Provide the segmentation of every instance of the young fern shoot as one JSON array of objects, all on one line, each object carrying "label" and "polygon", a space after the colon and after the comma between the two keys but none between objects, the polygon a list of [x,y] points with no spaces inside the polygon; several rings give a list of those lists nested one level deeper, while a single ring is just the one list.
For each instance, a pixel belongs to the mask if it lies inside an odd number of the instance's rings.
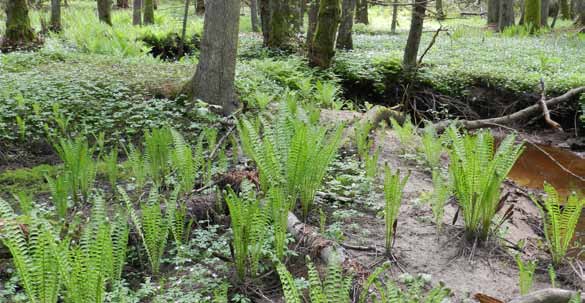
[{"label": "young fern shoot", "polygon": [[444,208],[447,201],[451,193],[451,185],[445,179],[442,175],[439,169],[433,169],[432,174],[433,192],[431,197],[432,211],[434,218],[435,223],[437,226],[438,231],[441,231],[444,214]]},{"label": "young fern shoot", "polygon": [[402,146],[401,147],[402,151],[405,152],[413,148],[414,143],[416,136],[416,132],[415,134],[416,129],[410,120],[410,117],[406,117],[402,125],[394,118],[390,118],[391,125],[393,130],[395,131],[398,138]]},{"label": "young fern shoot", "polygon": [[518,266],[519,272],[519,283],[520,295],[525,295],[529,293],[532,288],[533,282],[533,278],[537,263],[535,260],[524,262],[521,258],[519,253],[515,257]]},{"label": "young fern shoot", "polygon": [[576,193],[572,193],[567,199],[565,203],[562,203],[558,193],[553,186],[545,182],[544,187],[546,195],[543,205],[536,203],[540,210],[544,223],[544,230],[546,241],[553,259],[553,264],[557,266],[562,263],[570,247],[577,224],[581,215],[582,209],[585,205],[585,198],[579,198]]},{"label": "young fern shoot", "polygon": [[385,225],[385,244],[386,254],[390,255],[395,235],[398,214],[402,202],[403,190],[410,175],[410,171],[405,177],[400,180],[400,171],[393,173],[387,165],[385,167],[384,191],[385,203],[384,213]]},{"label": "young fern shoot", "polygon": [[368,120],[357,124],[354,129],[354,133],[355,139],[358,155],[361,159],[365,159],[369,154],[374,142],[370,137],[370,133],[373,128],[373,124]]},{"label": "young fern shoot", "polygon": [[441,156],[443,151],[443,146],[440,138],[438,138],[436,131],[432,123],[429,123],[425,126],[421,140],[423,153],[425,157],[425,161],[432,171],[433,170],[439,167],[440,163]]}]

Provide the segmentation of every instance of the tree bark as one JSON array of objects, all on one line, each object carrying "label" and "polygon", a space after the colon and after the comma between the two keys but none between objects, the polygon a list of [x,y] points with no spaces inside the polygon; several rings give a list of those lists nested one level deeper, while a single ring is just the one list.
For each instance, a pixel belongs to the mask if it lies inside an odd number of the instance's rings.
[{"label": "tree bark", "polygon": [[369,24],[368,11],[368,4],[367,0],[357,0],[356,7],[356,23],[367,24],[365,25]]},{"label": "tree bark", "polygon": [[270,23],[271,25],[270,16],[270,0],[258,0],[259,7],[260,11],[261,27],[262,27],[263,41],[264,46],[268,47],[268,43],[270,34]]},{"label": "tree bark", "polygon": [[[550,288],[536,291],[529,294],[513,300],[509,303],[565,303],[569,301],[577,293],[574,291],[560,289]],[[585,297],[580,301],[585,303]]]},{"label": "tree bark", "polygon": [[320,1],[318,0],[312,0],[310,6],[308,14],[308,19],[307,38],[306,43],[307,49],[310,49],[311,47],[314,35],[317,25],[317,20],[319,9]]},{"label": "tree bark", "polygon": [[154,24],[154,4],[153,0],[143,0],[143,23],[147,25],[152,24]]},{"label": "tree bark", "polygon": [[541,0],[541,19],[540,23],[541,27],[548,27],[548,21],[550,5],[550,1],[548,0]]},{"label": "tree bark", "polygon": [[321,0],[317,20],[317,24],[311,47],[309,51],[309,61],[310,65],[322,68],[328,68],[331,64],[332,59],[335,53],[334,47],[335,49],[336,36],[339,25],[341,15],[340,0]]},{"label": "tree bark", "polygon": [[[398,0],[393,0],[392,16],[391,27],[391,33],[394,34],[396,33],[397,22],[398,4]],[[443,0],[437,0],[437,2],[441,1]]]},{"label": "tree bark", "polygon": [[111,26],[112,25],[111,12],[111,7],[112,5],[111,0],[99,0],[97,1],[98,11],[98,16],[100,21],[105,23]]},{"label": "tree bark", "polygon": [[258,4],[257,0],[250,0],[250,7],[251,19],[252,31],[255,32],[259,32],[260,30],[258,16]]},{"label": "tree bark", "polygon": [[188,19],[189,5],[190,0],[183,0],[185,1],[184,10],[183,21],[182,25],[181,40],[179,41],[178,54],[177,59],[183,57],[184,53],[185,44],[187,27]]},{"label": "tree bark", "polygon": [[355,11],[356,0],[342,0],[342,7],[341,22],[339,28],[336,45],[337,49],[344,49],[348,50],[353,49],[352,30],[353,26],[353,22]]},{"label": "tree bark", "polygon": [[299,23],[301,27],[301,29],[304,25],[304,18],[307,8],[307,0],[300,0],[300,18]]},{"label": "tree bark", "polygon": [[506,28],[515,24],[514,15],[514,0],[500,0],[500,7],[499,12],[500,14],[498,24],[498,31],[502,31]]},{"label": "tree bark", "polygon": [[127,0],[117,0],[116,6],[118,7],[116,8],[124,9],[129,8],[129,1]]},{"label": "tree bark", "polygon": [[201,50],[196,72],[187,89],[188,94],[195,100],[201,100],[208,103],[220,106],[222,114],[229,115],[237,109],[239,104],[235,91],[235,74],[239,27],[239,20],[240,0],[214,0],[206,2],[206,7],[203,36],[201,42]]},{"label": "tree bark", "polygon": [[51,0],[51,9],[50,26],[50,30],[54,32],[60,32],[62,28],[61,21],[61,0]]},{"label": "tree bark", "polygon": [[444,14],[443,4],[443,0],[436,0],[435,7],[436,5],[436,12],[437,20],[445,20],[446,16],[445,12]]},{"label": "tree bark", "polygon": [[196,5],[196,10],[195,10],[197,15],[203,16],[205,12],[205,0],[197,0],[195,1]]},{"label": "tree bark", "polygon": [[[584,0],[580,0],[575,6],[575,10],[577,17],[575,22],[577,26],[585,27],[585,2]],[[585,29],[583,29],[580,31],[585,31]]]},{"label": "tree bark", "polygon": [[133,0],[133,25],[142,25],[142,0]]},{"label": "tree bark", "polygon": [[531,26],[533,32],[540,28],[541,20],[541,0],[525,0],[524,25]]},{"label": "tree bark", "polygon": [[294,20],[295,16],[290,7],[288,1],[290,0],[270,0],[270,28],[267,46],[271,48],[285,49],[290,47],[290,43],[293,35]]},{"label": "tree bark", "polygon": [[560,10],[561,15],[562,19],[567,20],[571,19],[570,9],[569,2],[568,0],[559,0]]},{"label": "tree bark", "polygon": [[498,20],[500,15],[499,9],[500,11],[500,1],[502,0],[488,0],[488,9],[487,22],[489,27],[496,28],[498,24]]},{"label": "tree bark", "polygon": [[6,3],[5,12],[6,10],[6,28],[4,37],[2,41],[2,47],[10,48],[22,46],[25,46],[31,43],[35,40],[35,35],[33,30],[31,24],[28,12],[28,8],[26,0],[11,0]]},{"label": "tree bark", "polygon": [[404,53],[403,63],[403,67],[407,74],[415,70],[417,66],[417,57],[421,39],[424,19],[426,11],[427,0],[415,0],[412,15],[410,29]]}]

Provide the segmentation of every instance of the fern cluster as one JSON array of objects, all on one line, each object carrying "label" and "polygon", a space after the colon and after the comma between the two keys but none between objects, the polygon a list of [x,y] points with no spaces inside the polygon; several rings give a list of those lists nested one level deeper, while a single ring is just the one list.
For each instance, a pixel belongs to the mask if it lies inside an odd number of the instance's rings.
[{"label": "fern cluster", "polygon": [[105,164],[105,171],[109,182],[112,189],[116,188],[117,181],[119,173],[118,162],[118,148],[114,147],[109,153],[103,156],[103,160]]},{"label": "fern cluster", "polygon": [[441,231],[444,214],[444,209],[445,205],[451,194],[451,185],[441,173],[439,169],[434,169],[432,172],[433,191],[431,199],[432,211],[434,218],[435,223],[439,231]]},{"label": "fern cluster", "polygon": [[386,253],[390,254],[395,234],[397,219],[402,200],[403,190],[410,175],[409,172],[404,178],[400,179],[400,171],[393,173],[388,166],[385,166],[384,194],[385,198],[384,216],[385,222],[385,243]]},{"label": "fern cluster", "polygon": [[506,177],[523,150],[522,144],[515,144],[515,135],[508,135],[500,144],[498,149],[494,154],[494,138],[489,131],[483,130],[474,135],[459,132],[456,127],[452,126],[447,129],[447,134],[452,143],[450,150],[450,171],[453,182],[454,192],[463,214],[465,229],[468,240],[486,240],[489,234],[493,219],[499,207],[500,193],[500,186]]},{"label": "fern cluster", "polygon": [[[340,145],[343,127],[337,127],[330,136],[329,129],[310,122],[303,118],[304,112],[289,103],[281,103],[279,113],[275,121],[270,122],[262,118],[258,119],[255,123],[247,119],[240,119],[237,125],[244,151],[253,159],[258,168],[260,176],[260,182],[264,191],[272,187],[279,187],[285,190],[287,197],[296,203],[299,198],[305,219],[311,208],[316,192],[321,185],[326,172]],[[263,128],[262,135],[260,129]]]},{"label": "fern cluster", "polygon": [[355,126],[354,131],[355,140],[358,156],[362,159],[366,159],[369,154],[372,147],[374,143],[370,137],[370,133],[373,129],[373,125],[368,119],[366,121],[359,123]]},{"label": "fern cluster", "polygon": [[520,254],[517,254],[515,257],[519,271],[519,283],[520,295],[524,295],[528,294],[532,287],[533,282],[533,278],[537,263],[533,260],[525,262],[521,259]]},{"label": "fern cluster", "polygon": [[70,188],[70,192],[75,202],[78,201],[80,195],[86,201],[93,186],[96,177],[97,165],[93,158],[95,147],[90,147],[86,138],[80,136],[73,139],[60,139],[59,143],[55,145],[55,148],[64,165],[64,173],[67,177]]},{"label": "fern cluster", "polygon": [[381,150],[379,147],[374,153],[370,155],[370,154],[366,155],[364,164],[365,168],[365,174],[367,178],[371,180],[375,179],[378,172],[378,162]]},{"label": "fern cluster", "polygon": [[435,128],[432,123],[428,123],[424,129],[423,134],[421,139],[422,143],[421,147],[427,164],[432,170],[438,168],[440,165],[440,160],[443,150],[443,146],[441,140],[438,136]]},{"label": "fern cluster", "polygon": [[416,129],[410,120],[410,117],[406,117],[404,121],[401,125],[396,119],[392,118],[390,120],[392,128],[395,132],[402,146],[402,151],[405,152],[413,147],[415,141],[416,135]]},{"label": "fern cluster", "polygon": [[558,192],[549,184],[545,182],[544,187],[546,194],[543,205],[536,203],[539,207],[544,221],[544,226],[545,236],[554,264],[558,265],[563,261],[572,242],[573,236],[583,208],[585,205],[585,199],[578,197],[576,193],[573,193],[567,198],[565,203],[562,204]]}]

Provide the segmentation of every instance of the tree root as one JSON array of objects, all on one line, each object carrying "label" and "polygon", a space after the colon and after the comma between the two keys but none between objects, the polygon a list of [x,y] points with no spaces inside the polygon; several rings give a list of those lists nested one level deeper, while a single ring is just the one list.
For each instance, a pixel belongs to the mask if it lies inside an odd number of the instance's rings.
[{"label": "tree root", "polygon": [[[566,290],[554,288],[549,288],[536,291],[529,294],[512,300],[510,303],[566,303],[577,293],[574,291]],[[585,302],[583,298],[580,302]]]}]

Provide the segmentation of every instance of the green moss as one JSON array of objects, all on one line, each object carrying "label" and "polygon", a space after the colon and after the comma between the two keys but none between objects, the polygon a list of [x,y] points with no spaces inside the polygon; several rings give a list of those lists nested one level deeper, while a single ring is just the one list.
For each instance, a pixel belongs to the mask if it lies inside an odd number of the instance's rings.
[{"label": "green moss", "polygon": [[32,28],[28,12],[28,8],[26,0],[9,0],[6,9],[6,13],[7,17],[6,22],[5,44],[16,45],[26,44],[32,42],[35,37]]},{"label": "green moss", "polygon": [[53,177],[59,172],[61,166],[44,165],[40,165],[32,168],[23,168],[12,170],[8,170],[0,173],[0,186],[2,189],[3,194],[10,193],[25,192],[31,194],[36,194],[46,192],[49,190],[45,180],[46,175]]}]

